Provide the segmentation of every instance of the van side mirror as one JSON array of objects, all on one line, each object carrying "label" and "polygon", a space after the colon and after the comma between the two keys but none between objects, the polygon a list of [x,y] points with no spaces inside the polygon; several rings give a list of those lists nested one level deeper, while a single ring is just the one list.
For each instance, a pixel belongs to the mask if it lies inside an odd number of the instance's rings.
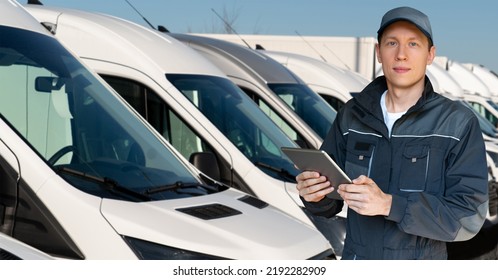
[{"label": "van side mirror", "polygon": [[39,92],[45,92],[50,93],[54,90],[60,90],[65,84],[65,79],[56,77],[41,76],[35,78],[35,90]]},{"label": "van side mirror", "polygon": [[217,159],[214,153],[210,152],[195,152],[190,155],[189,162],[193,164],[196,167],[202,172],[211,178],[217,181],[221,181],[220,170],[218,164]]}]

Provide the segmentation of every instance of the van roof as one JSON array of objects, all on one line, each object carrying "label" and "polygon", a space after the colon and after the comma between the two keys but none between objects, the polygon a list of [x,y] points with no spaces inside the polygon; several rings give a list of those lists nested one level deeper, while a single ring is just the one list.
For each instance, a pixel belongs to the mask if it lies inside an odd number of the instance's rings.
[{"label": "van roof", "polygon": [[447,71],[455,80],[461,87],[465,93],[476,94],[487,97],[491,96],[489,89],[478,77],[463,65],[456,61],[451,60],[446,57],[441,57],[437,56],[432,63],[437,63]]},{"label": "van roof", "polygon": [[45,34],[49,34],[49,32],[31,15],[18,3],[12,0],[13,1],[0,1],[0,9],[2,12],[2,17],[0,20],[0,25],[4,26],[8,26],[28,30]]},{"label": "van roof", "polygon": [[27,5],[27,10],[41,22],[60,23],[65,24],[56,27],[55,32],[59,33],[64,32],[70,33],[66,38],[78,41],[77,45],[72,43],[74,51],[81,57],[87,57],[139,68],[147,67],[160,68],[162,73],[193,74],[191,73],[227,77],[224,73],[197,52],[184,44],[166,34],[120,18],[100,13],[93,13],[71,9],[50,7],[35,5]]},{"label": "van roof", "polygon": [[315,84],[320,84],[316,82],[321,75],[331,84],[335,84],[336,89],[347,92],[359,92],[370,82],[355,72],[340,68],[332,64],[303,55],[293,53],[278,51],[272,51],[266,50],[262,52],[267,54],[274,59],[285,65],[295,64],[297,66],[303,67],[307,69],[307,71],[315,71],[315,75],[309,75],[314,77]]},{"label": "van roof", "polygon": [[[186,34],[180,34],[172,34],[172,36],[186,43],[214,51],[242,67],[247,71],[251,71],[267,83],[302,83],[302,81],[298,78],[289,70],[278,62],[260,52],[251,49],[234,43],[218,39],[201,36]],[[227,73],[228,76],[232,75],[231,73]]]},{"label": "van roof", "polygon": [[437,83],[438,87],[434,89],[440,93],[445,93],[450,94],[456,97],[461,97],[464,93],[462,88],[452,75],[438,64],[437,63],[433,63],[427,67],[427,73],[433,76],[433,85]]}]

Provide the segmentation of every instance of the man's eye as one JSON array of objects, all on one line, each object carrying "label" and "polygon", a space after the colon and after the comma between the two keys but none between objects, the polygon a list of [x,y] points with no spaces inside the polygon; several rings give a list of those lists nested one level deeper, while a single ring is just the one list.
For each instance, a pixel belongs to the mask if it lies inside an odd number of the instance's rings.
[{"label": "man's eye", "polygon": [[390,46],[395,46],[396,44],[396,42],[392,41],[387,42],[387,45]]},{"label": "man's eye", "polygon": [[409,44],[411,47],[415,47],[418,46],[418,43],[414,42],[410,42]]}]

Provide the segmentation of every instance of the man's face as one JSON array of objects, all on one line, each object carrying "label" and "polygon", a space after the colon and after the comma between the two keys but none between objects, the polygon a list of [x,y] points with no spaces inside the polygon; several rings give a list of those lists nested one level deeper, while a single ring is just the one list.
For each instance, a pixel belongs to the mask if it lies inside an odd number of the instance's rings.
[{"label": "man's face", "polygon": [[398,21],[387,27],[384,31],[380,42],[376,49],[379,62],[382,63],[382,68],[387,80],[388,84],[395,88],[402,89],[410,88],[417,84],[423,84],[427,65],[431,64],[435,56],[435,46],[429,47],[429,39],[414,25],[405,21]]}]

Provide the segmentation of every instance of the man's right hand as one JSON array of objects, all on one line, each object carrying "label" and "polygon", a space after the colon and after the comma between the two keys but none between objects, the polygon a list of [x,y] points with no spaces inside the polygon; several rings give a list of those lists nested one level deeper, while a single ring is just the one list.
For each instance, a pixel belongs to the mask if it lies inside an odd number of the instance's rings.
[{"label": "man's right hand", "polygon": [[296,187],[299,192],[299,195],[304,198],[305,201],[310,202],[317,202],[321,200],[328,194],[332,192],[334,188],[326,178],[325,176],[320,176],[319,172],[309,171],[305,171],[296,176],[297,185]]}]

